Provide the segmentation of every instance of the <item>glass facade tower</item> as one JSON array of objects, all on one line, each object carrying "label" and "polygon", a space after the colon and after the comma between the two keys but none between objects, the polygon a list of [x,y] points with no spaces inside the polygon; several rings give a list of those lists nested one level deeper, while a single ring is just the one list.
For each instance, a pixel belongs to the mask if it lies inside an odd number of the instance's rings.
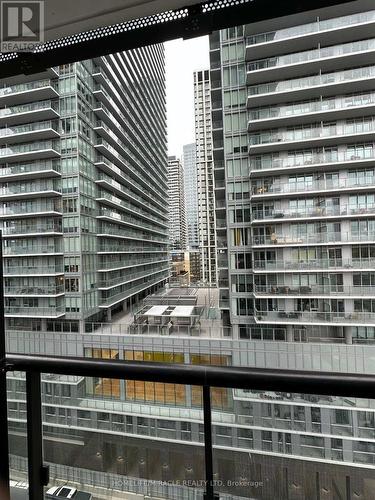
[{"label": "glass facade tower", "polygon": [[211,89],[210,74],[209,70],[203,70],[194,72],[194,94],[195,126],[197,173],[198,211],[198,227],[200,254],[201,270],[201,277],[203,281],[211,286],[217,286],[216,240],[215,199],[213,173],[212,131],[211,108]]},{"label": "glass facade tower", "polygon": [[129,308],[134,301],[163,284],[168,275],[167,232],[168,215],[164,195],[167,185],[166,128],[164,66],[164,48],[160,45],[63,66],[49,71],[39,79],[25,81],[11,80],[1,82],[0,97],[2,108],[0,114],[0,186],[1,200],[0,223],[4,239],[5,306],[8,328],[21,328],[32,324],[35,329],[45,330],[47,322],[64,318],[82,324],[86,320],[110,320],[112,311]]},{"label": "glass facade tower", "polygon": [[187,231],[187,241],[189,250],[198,248],[199,244],[198,235],[198,206],[197,183],[196,145],[195,143],[183,145],[183,157],[184,179],[185,207],[186,211]]}]

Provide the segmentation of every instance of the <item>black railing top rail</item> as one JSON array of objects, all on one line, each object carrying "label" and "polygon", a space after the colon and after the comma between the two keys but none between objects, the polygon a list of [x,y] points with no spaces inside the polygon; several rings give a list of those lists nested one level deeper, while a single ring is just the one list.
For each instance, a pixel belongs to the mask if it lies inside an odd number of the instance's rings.
[{"label": "black railing top rail", "polygon": [[307,371],[281,369],[237,367],[233,366],[211,366],[150,362],[81,358],[54,357],[44,356],[7,354],[5,360],[5,371],[23,371],[31,373],[47,373],[133,380],[138,380],[204,386],[281,392],[366,398],[370,399],[375,398],[375,375],[365,374]]}]

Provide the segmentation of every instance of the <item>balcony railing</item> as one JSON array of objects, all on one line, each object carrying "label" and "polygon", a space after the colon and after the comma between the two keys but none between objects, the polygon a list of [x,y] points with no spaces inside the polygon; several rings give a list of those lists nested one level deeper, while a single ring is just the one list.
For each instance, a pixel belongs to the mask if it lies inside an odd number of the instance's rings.
[{"label": "balcony railing", "polygon": [[255,260],[253,263],[254,270],[278,271],[297,270],[322,269],[370,269],[375,268],[375,258],[361,259],[330,259],[310,259],[305,261],[299,260]]},{"label": "balcony railing", "polygon": [[252,45],[289,39],[309,34],[318,33],[324,31],[348,27],[357,24],[362,24],[371,22],[375,20],[375,11],[370,11],[346,16],[338,17],[333,19],[321,20],[314,22],[283,29],[275,31],[262,33],[246,37],[246,45]]},{"label": "balcony railing", "polygon": [[355,233],[329,232],[325,233],[303,234],[299,235],[279,235],[275,234],[271,236],[253,236],[253,245],[285,245],[314,244],[325,243],[344,242],[348,242],[371,241],[375,239],[375,234],[371,232]]},{"label": "balcony railing", "polygon": [[247,67],[248,71],[253,71],[301,63],[328,58],[342,56],[358,52],[367,51],[375,49],[375,40],[370,39],[370,40],[357,41],[343,44],[299,52],[273,57],[262,59],[248,63]]},{"label": "balcony railing", "polygon": [[319,207],[309,207],[293,209],[282,208],[278,209],[266,209],[252,212],[252,220],[262,220],[286,218],[300,218],[346,216],[375,214],[375,204],[373,205],[361,205],[353,206],[347,205]]},{"label": "balcony railing", "polygon": [[60,173],[60,164],[55,160],[40,160],[30,163],[23,163],[7,165],[0,166],[0,180],[2,176],[3,177],[19,175],[27,174],[31,174],[35,172],[46,171],[52,170]]},{"label": "balcony railing", "polygon": [[63,252],[62,245],[55,243],[57,244],[31,245],[20,245],[4,246],[3,251],[4,256],[16,257],[30,254],[30,255],[53,254],[59,254]]},{"label": "balcony railing", "polygon": [[57,112],[59,108],[58,103],[51,101],[39,101],[35,103],[25,104],[15,106],[11,106],[0,110],[0,118],[10,117],[11,116],[30,112],[39,111],[50,108]]},{"label": "balcony railing", "polygon": [[371,174],[367,176],[364,175],[358,179],[354,178],[340,178],[335,181],[326,179],[327,180],[307,180],[304,182],[275,182],[272,184],[266,184],[262,186],[256,185],[252,187],[252,196],[272,194],[285,194],[309,191],[323,191],[343,189],[355,189],[361,187],[373,186],[375,183],[375,178]]},{"label": "balcony railing", "polygon": [[112,221],[132,226],[136,226],[142,229],[148,229],[149,231],[163,235],[167,235],[168,231],[165,225],[162,227],[142,221],[144,220],[141,217],[140,219],[132,217],[128,215],[124,215],[114,210],[109,209],[106,207],[100,207],[98,217],[106,217],[114,220]]},{"label": "balcony railing", "polygon": [[313,76],[297,78],[275,82],[253,85],[248,87],[249,96],[298,90],[307,89],[324,85],[335,84],[369,78],[373,78],[375,75],[375,66],[366,66],[368,67],[357,68],[348,70],[329,73],[325,73]]},{"label": "balcony railing", "polygon": [[3,236],[10,236],[24,234],[50,233],[53,232],[58,233],[62,233],[62,225],[57,221],[48,221],[42,222],[38,221],[31,224],[21,223],[23,224],[12,224],[8,226],[3,226],[1,229]]},{"label": "balcony railing", "polygon": [[48,120],[50,121],[45,121],[27,124],[13,126],[0,129],[0,138],[7,137],[19,134],[26,134],[38,131],[46,130],[47,129],[51,129],[58,133],[58,126],[56,122]]},{"label": "balcony railing", "polygon": [[345,98],[339,97],[332,99],[313,100],[301,103],[294,103],[287,105],[283,105],[263,107],[252,109],[249,112],[249,120],[256,122],[260,120],[268,120],[278,118],[285,118],[312,113],[323,112],[348,109],[353,107],[366,106],[375,103],[375,93],[370,93],[358,94],[351,97],[347,97]]},{"label": "balcony railing", "polygon": [[4,276],[10,276],[15,275],[13,276],[31,275],[42,276],[40,275],[60,274],[64,274],[63,265],[52,265],[54,266],[46,265],[42,265],[41,263],[36,265],[20,266],[12,266],[4,265]]},{"label": "balcony railing", "polygon": [[372,133],[374,128],[374,122],[370,119],[355,124],[349,125],[339,123],[335,124],[331,124],[327,126],[306,128],[293,130],[281,131],[268,131],[260,133],[252,134],[249,135],[250,146],[257,146],[285,142],[296,142],[310,140],[310,139],[327,138],[337,136],[351,135],[363,133],[365,134]]},{"label": "balcony railing", "polygon": [[262,157],[258,158],[250,157],[250,170],[275,169],[293,167],[299,167],[323,164],[347,162],[357,162],[375,159],[375,151],[370,149],[364,153],[360,152],[348,152],[333,154],[326,153],[326,154],[315,153],[303,155],[299,155],[282,158],[275,158],[271,159]]},{"label": "balcony railing", "polygon": [[303,311],[255,311],[255,318],[257,322],[269,323],[306,323],[330,323],[335,324],[339,323],[344,324],[352,324],[356,325],[365,324],[375,325],[375,312],[337,312]]},{"label": "balcony railing", "polygon": [[57,85],[47,79],[37,81],[18,84],[10,86],[3,86],[0,89],[0,97],[6,96],[10,94],[25,92],[42,88],[49,86],[51,86],[57,90]]},{"label": "balcony railing", "polygon": [[60,295],[65,293],[65,289],[64,285],[51,285],[43,286],[45,285],[33,286],[23,285],[16,286],[4,286],[4,295],[15,296],[23,295],[26,296],[51,296]]},{"label": "balcony railing", "polygon": [[65,315],[65,307],[60,306],[38,307],[30,307],[14,305],[5,305],[5,315],[11,316],[32,317],[44,317],[55,318],[60,317]]},{"label": "balcony railing", "polygon": [[354,296],[373,296],[374,292],[374,286],[357,286],[335,285],[304,285],[296,286],[292,284],[288,285],[254,285],[254,295],[276,295],[289,296],[298,295],[302,296],[311,295],[313,296],[318,295],[324,295],[333,296],[337,295]]},{"label": "balcony railing", "polygon": [[[7,436],[6,372],[26,372],[27,436],[29,495],[32,500],[38,500],[43,497],[43,490],[48,481],[43,455],[42,400],[41,373],[81,377],[101,377],[106,379],[133,380],[198,386],[202,388],[203,404],[201,415],[203,419],[203,429],[205,477],[205,500],[215,500],[221,483],[215,481],[214,471],[213,416],[212,408],[213,398],[213,388],[230,388],[238,391],[273,391],[273,393],[296,393],[321,395],[321,397],[334,395],[343,397],[372,398],[375,391],[375,379],[374,375],[342,374],[324,372],[262,369],[156,363],[116,360],[34,356],[10,354],[1,356],[0,415],[3,432]],[[2,458],[0,469],[0,481],[4,488],[2,500],[10,500],[9,481],[8,440],[3,438],[0,443],[0,451]],[[314,448],[318,454],[308,452],[307,455],[323,457],[321,448],[305,442],[302,447]],[[166,489],[164,493],[166,498],[170,497]],[[88,474],[85,484],[90,484],[89,478]],[[279,418],[281,428],[283,419]],[[246,448],[250,444],[247,439]]]},{"label": "balcony railing", "polygon": [[53,196],[61,192],[61,189],[59,185],[51,180],[50,182],[44,181],[37,181],[34,183],[24,183],[20,184],[15,182],[6,186],[0,186],[0,197],[5,197],[17,195],[25,195],[37,193],[42,196],[50,192]]}]

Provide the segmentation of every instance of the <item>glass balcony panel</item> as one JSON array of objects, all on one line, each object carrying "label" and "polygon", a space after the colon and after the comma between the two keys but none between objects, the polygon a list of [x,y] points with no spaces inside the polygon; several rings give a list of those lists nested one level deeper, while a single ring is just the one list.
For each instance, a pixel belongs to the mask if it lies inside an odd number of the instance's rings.
[{"label": "glass balcony panel", "polygon": [[365,40],[363,41],[358,41],[327,47],[289,54],[249,62],[247,68],[249,72],[274,67],[279,67],[321,59],[340,56],[361,51],[373,50],[375,47],[375,40]]}]

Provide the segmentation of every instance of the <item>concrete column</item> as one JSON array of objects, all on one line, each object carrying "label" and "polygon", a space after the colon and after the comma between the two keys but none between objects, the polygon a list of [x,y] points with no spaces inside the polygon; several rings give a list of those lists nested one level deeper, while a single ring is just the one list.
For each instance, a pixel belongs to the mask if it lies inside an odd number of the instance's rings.
[{"label": "concrete column", "polygon": [[128,307],[127,304],[127,300],[124,300],[124,301],[122,305],[123,312],[126,312]]},{"label": "concrete column", "polygon": [[110,322],[111,320],[112,315],[111,312],[111,308],[108,308],[107,311],[107,321]]},{"label": "concrete column", "polygon": [[353,343],[352,334],[352,327],[350,326],[346,326],[344,327],[344,331],[345,343],[347,344],[351,344]]},{"label": "concrete column", "polygon": [[81,319],[79,321],[79,332],[80,334],[84,334],[85,332],[85,320]]},{"label": "concrete column", "polygon": [[47,329],[47,320],[44,318],[42,318],[41,321],[41,329],[42,331],[46,331]]},{"label": "concrete column", "polygon": [[294,340],[294,335],[293,326],[291,325],[287,325],[287,331],[286,329],[287,337],[287,342],[293,342]]},{"label": "concrete column", "polygon": [[232,333],[233,339],[239,339],[239,325],[235,324],[233,324],[232,327]]}]

